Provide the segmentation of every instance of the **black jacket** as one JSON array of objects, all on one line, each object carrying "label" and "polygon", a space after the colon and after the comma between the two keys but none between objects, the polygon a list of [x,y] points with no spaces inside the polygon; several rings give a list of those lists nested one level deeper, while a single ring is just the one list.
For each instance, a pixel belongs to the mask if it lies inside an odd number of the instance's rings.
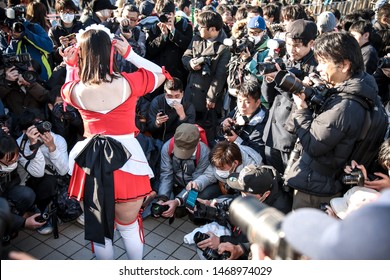
[{"label": "black jacket", "polygon": [[165,68],[171,75],[171,76],[179,78],[185,87],[188,73],[181,61],[183,55],[191,41],[193,32],[191,23],[186,18],[180,17],[176,17],[174,34],[170,33],[167,37],[164,37],[159,28],[152,28],[148,31],[146,43],[146,58],[154,62],[160,66],[165,66]]},{"label": "black jacket", "polygon": [[[176,129],[180,124],[185,123],[195,123],[195,109],[193,105],[189,103],[182,100],[181,104],[183,105],[186,116],[183,120],[180,120],[176,110],[168,105],[165,99],[165,94],[162,94],[155,97],[152,101],[150,105],[149,113],[148,128],[152,134],[153,138],[162,140],[164,142],[171,138],[175,133]],[[156,126],[156,116],[160,109],[169,117],[168,121],[163,124],[159,127]]]},{"label": "black jacket", "polygon": [[54,46],[53,51],[53,58],[55,66],[60,64],[63,60],[62,56],[59,54],[59,50],[62,48],[61,44],[59,40],[59,37],[64,36],[66,36],[73,33],[77,33],[82,27],[82,23],[80,21],[76,20],[73,21],[73,25],[70,30],[69,30],[62,26],[62,19],[59,24],[51,28],[50,28],[48,33],[49,37],[52,41]]},{"label": "black jacket", "polygon": [[[263,139],[266,146],[285,152],[289,152],[293,149],[297,136],[289,131],[286,126],[295,107],[291,93],[275,88],[275,82],[267,83],[265,80],[262,84],[262,95],[270,107],[270,110],[268,119],[264,129]],[[287,60],[286,62],[287,70],[293,73],[297,78],[302,79],[314,70],[317,65],[312,50],[300,61],[294,62]]]},{"label": "black jacket", "polygon": [[303,149],[302,157],[293,165],[286,177],[289,186],[306,193],[321,196],[331,196],[343,191],[343,186],[339,178],[353,150],[356,141],[360,135],[365,119],[365,109],[356,101],[347,98],[343,98],[341,94],[354,95],[362,97],[373,106],[374,101],[377,97],[378,90],[374,77],[364,72],[353,76],[333,89],[337,92],[327,98],[320,112],[317,116],[313,116],[312,111],[306,108],[298,110],[294,113],[295,129]]}]

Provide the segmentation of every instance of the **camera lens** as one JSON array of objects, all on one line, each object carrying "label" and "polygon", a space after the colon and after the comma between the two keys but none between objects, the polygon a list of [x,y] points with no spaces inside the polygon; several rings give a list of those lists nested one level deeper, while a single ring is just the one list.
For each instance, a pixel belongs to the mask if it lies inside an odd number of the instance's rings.
[{"label": "camera lens", "polygon": [[195,244],[197,244],[202,241],[209,238],[210,236],[208,234],[200,232],[201,231],[197,231],[195,234],[193,239],[194,239]]}]

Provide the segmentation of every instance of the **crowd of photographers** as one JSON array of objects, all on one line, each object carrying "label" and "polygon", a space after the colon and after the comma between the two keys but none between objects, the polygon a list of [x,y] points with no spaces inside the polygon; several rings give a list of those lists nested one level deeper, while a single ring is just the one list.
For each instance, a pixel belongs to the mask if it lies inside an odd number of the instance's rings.
[{"label": "crowd of photographers", "polygon": [[[88,1],[58,0],[54,3],[12,0],[0,10],[1,41],[0,82],[0,176],[1,196],[7,200],[12,222],[0,223],[3,239],[9,241],[22,228],[36,229],[40,234],[49,234],[56,229],[57,217],[50,215],[57,200],[59,185],[68,183],[68,153],[84,133],[81,118],[76,109],[63,103],[60,93],[66,78],[66,69],[61,55],[66,48],[77,43],[76,32],[93,24],[104,25],[121,40],[127,40],[136,53],[164,67],[174,77],[159,88],[137,101],[136,122],[140,133],[137,137],[155,174],[152,180],[153,193],[144,201],[143,215],[170,218],[187,216],[200,227],[192,233],[190,243],[196,244],[201,259],[245,259],[259,257],[251,255],[250,244],[258,244],[258,256],[285,259],[302,257],[321,258],[326,254],[308,251],[305,246],[286,235],[289,246],[279,233],[285,224],[285,234],[291,232],[290,222],[299,208],[320,209],[344,221],[349,214],[367,202],[367,197],[374,192],[375,196],[370,202],[383,195],[381,191],[390,187],[388,172],[390,165],[389,123],[390,115],[390,4],[379,0],[374,8],[342,15],[333,6],[317,16],[296,1],[216,1],[164,0],[122,1],[98,0]],[[136,67],[118,55],[114,55],[119,71],[134,72]],[[361,194],[354,209],[343,209],[348,215],[340,214],[340,198],[348,205],[355,192]],[[372,249],[366,258],[390,258],[389,254],[374,253]],[[364,255],[335,255],[330,258],[364,258]],[[58,17],[50,22],[46,14],[54,10]],[[76,216],[65,220],[77,219],[82,224],[81,210]],[[219,231],[207,226],[214,222],[218,223]],[[293,231],[294,238],[305,238],[304,232],[300,237]]]}]

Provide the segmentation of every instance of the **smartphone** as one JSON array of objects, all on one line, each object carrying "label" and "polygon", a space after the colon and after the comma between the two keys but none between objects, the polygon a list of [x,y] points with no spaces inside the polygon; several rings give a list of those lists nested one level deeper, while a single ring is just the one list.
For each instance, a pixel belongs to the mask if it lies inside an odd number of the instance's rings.
[{"label": "smartphone", "polygon": [[197,199],[198,195],[198,191],[194,189],[193,189],[189,191],[188,194],[185,204],[185,208],[186,207],[192,210],[194,209]]},{"label": "smartphone", "polygon": [[162,115],[160,116],[165,115],[164,109],[158,109],[158,114]]},{"label": "smartphone", "polygon": [[66,36],[65,37],[69,40],[75,39],[76,38],[76,34],[74,33],[72,33]]}]

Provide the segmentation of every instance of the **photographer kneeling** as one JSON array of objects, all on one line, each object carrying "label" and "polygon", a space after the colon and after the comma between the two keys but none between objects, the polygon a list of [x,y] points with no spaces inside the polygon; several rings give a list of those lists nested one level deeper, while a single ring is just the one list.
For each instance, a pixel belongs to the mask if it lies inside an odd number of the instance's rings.
[{"label": "photographer kneeling", "polygon": [[[228,259],[248,259],[249,247],[249,242],[246,236],[238,226],[231,223],[229,217],[229,208],[230,204],[239,194],[229,197],[223,196],[217,199],[217,203],[208,201],[203,201],[207,206],[198,204],[193,215],[216,221],[220,224],[229,228],[232,235],[225,235],[217,236],[211,232],[206,233],[209,237],[200,241],[195,239],[199,236],[194,236],[197,247],[203,251],[202,255],[206,258],[211,255],[209,248],[217,250],[221,260],[224,257]],[[233,173],[228,177],[227,182],[229,187],[241,193],[241,196],[252,196],[269,206],[273,207],[286,214],[291,211],[292,199],[290,195],[282,190],[280,178],[278,173],[272,166],[260,166],[251,164],[245,167],[238,173]],[[212,211],[213,204],[216,210]]]}]

